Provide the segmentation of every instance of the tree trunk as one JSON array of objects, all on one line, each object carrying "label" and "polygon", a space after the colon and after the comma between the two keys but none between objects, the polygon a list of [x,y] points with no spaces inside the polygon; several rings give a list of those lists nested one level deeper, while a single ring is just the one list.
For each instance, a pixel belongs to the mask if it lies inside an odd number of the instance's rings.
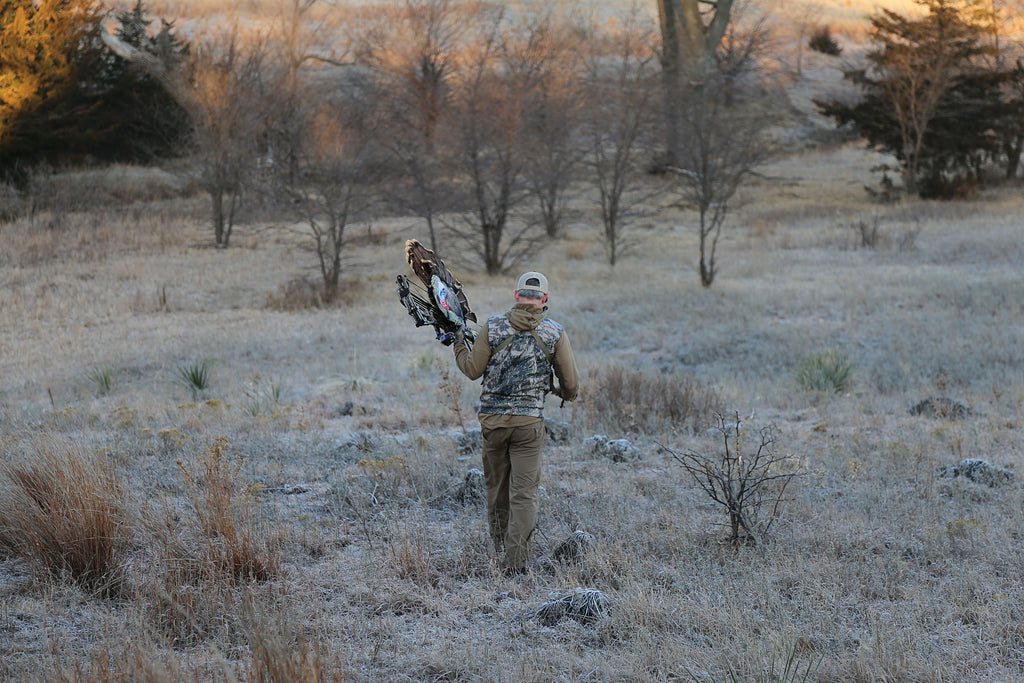
[{"label": "tree trunk", "polygon": [[679,99],[682,95],[683,80],[701,82],[711,66],[711,60],[724,36],[730,20],[733,0],[717,0],[714,4],[714,12],[706,25],[700,11],[701,0],[658,0],[659,21],[662,38],[661,62],[664,86],[666,126],[666,165],[675,165],[680,142],[681,116]]},{"label": "tree trunk", "polygon": [[715,275],[715,250],[717,242],[717,238],[711,240],[710,246],[708,243],[708,238],[711,232],[706,222],[705,210],[701,209],[699,238],[699,272],[702,286],[707,289],[712,285]]},{"label": "tree trunk", "polygon": [[212,203],[212,219],[215,237],[215,243],[218,248],[223,246],[225,222],[224,213],[224,204],[223,189],[219,187],[210,191]]},{"label": "tree trunk", "polygon": [[1017,136],[1012,142],[1008,141],[1004,143],[1004,151],[1007,157],[1005,176],[1007,180],[1011,180],[1015,178],[1019,168],[1021,156],[1024,151],[1024,136]]}]

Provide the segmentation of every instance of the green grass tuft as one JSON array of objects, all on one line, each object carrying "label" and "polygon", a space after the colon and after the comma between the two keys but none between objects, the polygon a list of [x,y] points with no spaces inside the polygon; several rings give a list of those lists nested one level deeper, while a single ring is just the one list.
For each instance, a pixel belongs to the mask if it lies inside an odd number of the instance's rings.
[{"label": "green grass tuft", "polygon": [[806,358],[797,369],[796,380],[800,388],[806,391],[833,393],[842,393],[848,390],[853,382],[853,363],[846,354],[836,350],[829,350]]}]

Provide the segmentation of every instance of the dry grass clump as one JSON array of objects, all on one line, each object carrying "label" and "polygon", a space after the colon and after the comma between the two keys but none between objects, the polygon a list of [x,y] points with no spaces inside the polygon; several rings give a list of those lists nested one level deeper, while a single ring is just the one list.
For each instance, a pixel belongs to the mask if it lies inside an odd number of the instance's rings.
[{"label": "dry grass clump", "polygon": [[197,683],[202,680],[198,673],[187,675],[175,657],[135,643],[130,643],[119,652],[99,651],[86,662],[64,657],[47,670],[47,680],[62,683],[174,683],[191,680]]},{"label": "dry grass clump", "polygon": [[161,251],[170,246],[183,244],[187,240],[184,221],[179,214],[154,207],[144,211],[111,207],[77,212],[63,209],[43,210],[19,217],[6,224],[0,224],[0,265],[22,268],[29,268],[62,262],[87,263],[105,261],[114,256],[144,249]]},{"label": "dry grass clump", "polygon": [[677,373],[650,374],[642,371],[616,366],[596,371],[588,380],[583,397],[592,427],[602,426],[622,433],[654,432],[664,429],[697,431],[712,424],[715,413],[721,410],[721,400],[715,390],[688,375]]},{"label": "dry grass clump", "polygon": [[77,212],[108,208],[113,205],[154,202],[185,197],[193,193],[194,189],[180,177],[153,167],[113,166],[102,168],[53,173],[45,170],[33,174],[26,192],[27,203],[32,211]]},{"label": "dry grass clump", "polygon": [[241,482],[240,470],[245,460],[229,456],[227,438],[215,439],[193,466],[178,461],[201,532],[200,541],[202,556],[218,571],[229,577],[239,580],[265,580],[280,572],[280,554],[273,544],[273,537],[258,525],[254,517],[251,490]]},{"label": "dry grass clump", "polygon": [[0,544],[51,576],[69,578],[86,590],[99,593],[109,593],[117,590],[123,581],[122,562],[134,534],[126,512],[127,493],[120,473],[105,457],[70,447],[48,444],[38,446],[33,453],[7,461],[0,468],[5,479],[0,485]]},{"label": "dry grass clump", "polygon": [[266,298],[266,309],[281,312],[292,312],[323,308],[325,304],[322,289],[317,283],[305,277],[294,278],[279,286],[276,292],[269,293]]},{"label": "dry grass clump", "polygon": [[325,675],[320,653],[301,637],[295,641],[271,637],[277,634],[265,634],[257,631],[250,645],[253,649],[253,665],[247,673],[245,680],[255,683],[317,683],[328,680],[347,680],[339,674],[335,676]]}]

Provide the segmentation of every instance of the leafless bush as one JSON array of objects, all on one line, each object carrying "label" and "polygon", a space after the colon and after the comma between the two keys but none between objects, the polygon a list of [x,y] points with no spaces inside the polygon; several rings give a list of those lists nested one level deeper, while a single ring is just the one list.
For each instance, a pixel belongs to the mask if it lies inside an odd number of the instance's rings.
[{"label": "leafless bush", "polygon": [[777,517],[787,486],[798,474],[792,456],[780,455],[776,450],[774,433],[771,427],[762,428],[759,433],[759,442],[752,453],[744,455],[741,425],[738,415],[732,421],[719,414],[715,432],[722,441],[723,451],[712,454],[704,454],[691,450],[684,453],[672,452],[673,456],[692,477],[699,487],[716,503],[725,508],[729,518],[730,542],[737,544],[744,542],[756,543],[766,536]]},{"label": "leafless bush", "polygon": [[877,215],[869,222],[862,219],[850,224],[851,229],[859,239],[859,246],[862,248],[874,248],[878,246],[880,240],[879,225],[880,221]]},{"label": "leafless bush", "polygon": [[70,447],[51,445],[38,446],[33,454],[4,463],[1,469],[5,479],[0,500],[0,543],[50,575],[69,578],[88,590],[105,593],[117,590],[123,581],[121,562],[134,534],[125,514],[126,493],[120,474],[105,458]]},{"label": "leafless bush", "polygon": [[847,226],[851,236],[853,249],[878,249],[895,247],[900,252],[911,250],[915,247],[917,237],[920,232],[920,227],[916,225],[908,227],[897,233],[889,230],[883,230],[881,218],[878,214],[868,219],[861,218],[851,222]]},{"label": "leafless bush", "polygon": [[711,424],[715,411],[719,409],[720,400],[715,391],[689,376],[672,373],[652,375],[636,370],[615,367],[596,373],[589,383],[592,387],[586,396],[592,422],[623,432],[636,432],[661,428],[698,430]]},{"label": "leafless bush", "polygon": [[271,310],[282,312],[289,312],[313,309],[323,307],[325,303],[322,290],[307,278],[299,277],[290,280],[278,287],[276,292],[267,294],[266,307]]}]

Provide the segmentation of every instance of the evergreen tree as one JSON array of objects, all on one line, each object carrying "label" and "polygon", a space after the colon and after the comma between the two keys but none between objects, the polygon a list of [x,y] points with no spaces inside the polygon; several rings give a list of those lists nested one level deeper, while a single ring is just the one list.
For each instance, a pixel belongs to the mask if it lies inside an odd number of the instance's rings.
[{"label": "evergreen tree", "polygon": [[102,132],[90,127],[89,115],[97,109],[99,102],[90,88],[89,74],[95,72],[102,58],[102,46],[99,39],[101,9],[95,0],[6,0],[0,9],[0,177],[14,177],[21,163],[83,153]]},{"label": "evergreen tree", "polygon": [[[152,78],[109,51],[101,40],[103,12],[97,0],[7,0],[0,5],[0,179],[23,181],[26,167],[43,162],[64,163],[87,159],[134,160],[175,153],[188,129],[188,116]],[[189,47],[174,35],[172,23],[163,21],[160,32],[150,36],[143,3],[138,0],[132,10],[119,13],[118,37],[133,46],[166,56],[169,63],[182,62]]]},{"label": "evergreen tree", "polygon": [[849,124],[866,138],[871,147],[893,154],[900,165],[905,189],[926,196],[951,196],[979,183],[982,158],[998,149],[999,142],[994,132],[1005,109],[1000,92],[1002,76],[987,69],[980,59],[994,50],[981,40],[989,32],[977,0],[916,0],[929,11],[921,18],[908,18],[888,9],[872,17],[870,36],[877,47],[867,55],[867,68],[847,70],[844,77],[862,88],[862,98],[853,104],[836,100],[816,101],[820,111],[836,120],[839,125]]},{"label": "evergreen tree", "polygon": [[[190,129],[189,117],[164,87],[142,69],[111,53],[107,53],[100,81],[106,93],[98,115],[110,122],[100,156],[107,159],[134,160],[171,156],[180,152]],[[147,18],[143,0],[137,0],[132,9],[116,14],[119,24],[115,35],[127,44],[156,56],[170,67],[181,67],[189,52],[189,44],[177,38],[173,22],[161,19],[160,32],[150,33],[151,19]]]}]

